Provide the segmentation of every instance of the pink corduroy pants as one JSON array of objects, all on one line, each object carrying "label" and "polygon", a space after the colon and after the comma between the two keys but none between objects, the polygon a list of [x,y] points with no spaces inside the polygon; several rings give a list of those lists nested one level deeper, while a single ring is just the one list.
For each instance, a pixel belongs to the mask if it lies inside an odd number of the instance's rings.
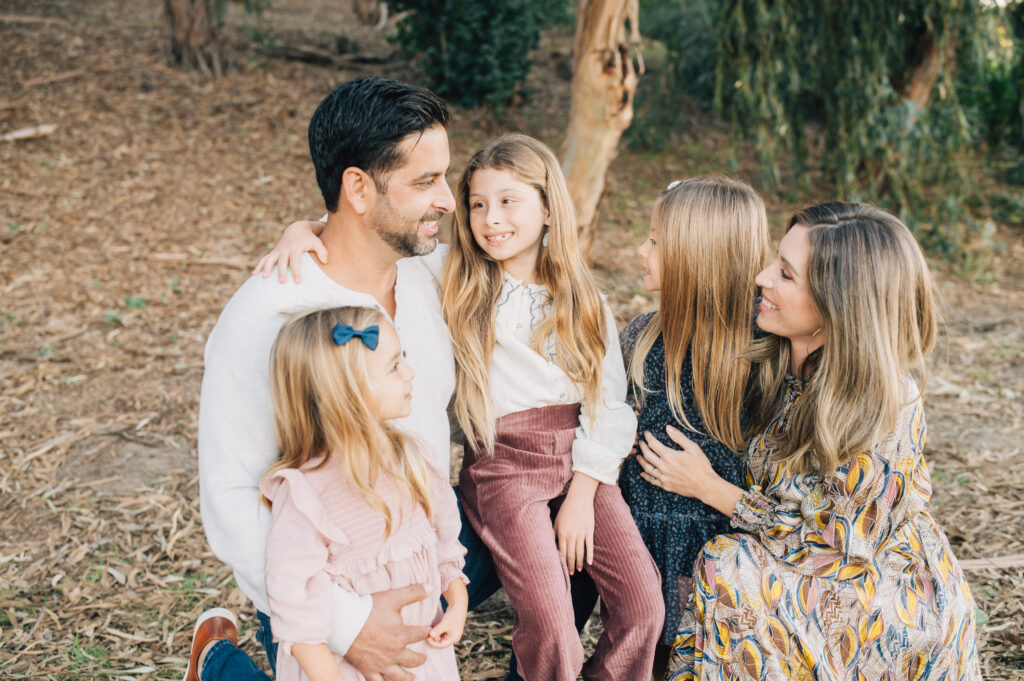
[{"label": "pink corduroy pants", "polygon": [[587,681],[649,681],[655,646],[663,624],[664,612],[659,573],[647,550],[617,486],[600,484],[594,500],[594,562],[586,567],[601,597],[601,616],[605,628],[592,657],[584,666],[584,651],[574,624],[568,569],[558,550],[552,523],[572,480],[572,445],[579,422],[579,404],[541,407],[507,415],[498,420],[494,453],[478,455],[468,446],[459,481],[466,517],[491,552],[500,579],[515,609],[513,645],[524,681],[574,681],[581,671]]}]

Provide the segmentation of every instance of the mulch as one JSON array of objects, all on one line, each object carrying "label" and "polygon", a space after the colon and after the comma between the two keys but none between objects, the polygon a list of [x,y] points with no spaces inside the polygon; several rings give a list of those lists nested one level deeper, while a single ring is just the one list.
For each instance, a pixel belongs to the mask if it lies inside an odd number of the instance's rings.
[{"label": "mulch", "polygon": [[[211,553],[202,534],[195,459],[197,409],[205,339],[226,301],[247,275],[249,266],[294,218],[319,216],[320,202],[306,151],[305,124],[324,92],[342,80],[372,72],[414,79],[416,67],[394,56],[390,45],[324,0],[283,2],[266,17],[278,40],[328,49],[339,32],[376,57],[374,65],[325,66],[259,55],[244,28],[251,19],[231,4],[224,38],[233,64],[226,78],[215,80],[169,68],[163,63],[159,3],[10,0],[0,15],[0,135],[32,128],[35,133],[0,142],[0,675],[4,678],[174,680],[182,674],[195,616],[213,604],[231,608],[242,617],[242,646],[256,654],[253,612],[228,570]],[[982,279],[961,276],[944,263],[933,263],[947,307],[946,333],[928,385],[929,453],[935,487],[933,509],[967,567],[979,610],[979,635],[986,679],[1024,679],[1024,457],[1020,457],[1024,390],[1024,262],[1020,234],[1000,225],[997,237],[1005,244]],[[651,155],[624,150],[610,171],[594,268],[620,323],[656,304],[639,285],[632,249],[643,239],[652,199],[674,177],[728,167],[725,130],[700,119],[677,154]],[[452,128],[453,166],[457,171],[480,142],[504,129],[520,129],[557,145],[568,109],[568,82],[563,74],[569,36],[555,32],[543,41],[530,82],[533,99],[507,111],[457,110]],[[459,655],[464,680],[500,678],[510,647],[511,605],[498,596],[471,617]],[[766,192],[775,225],[797,206],[793,198]],[[757,177],[752,153],[740,165],[749,178]],[[595,617],[586,634],[590,645],[600,627]]]}]

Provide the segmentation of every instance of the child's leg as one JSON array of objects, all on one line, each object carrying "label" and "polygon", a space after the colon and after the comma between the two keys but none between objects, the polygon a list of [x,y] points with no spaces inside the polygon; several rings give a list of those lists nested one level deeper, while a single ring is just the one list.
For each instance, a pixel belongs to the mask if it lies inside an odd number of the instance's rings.
[{"label": "child's leg", "polygon": [[595,496],[594,564],[586,568],[593,577],[602,600],[602,616],[604,632],[593,655],[583,670],[583,676],[587,681],[626,680],[648,681],[651,677],[655,648],[664,623],[664,606],[658,571],[645,546],[618,487],[601,484]]},{"label": "child's leg", "polygon": [[529,681],[574,681],[582,667],[583,648],[574,625],[568,571],[557,549],[549,501],[564,495],[571,476],[571,450],[578,421],[578,405],[556,405],[503,416],[497,424],[498,435],[493,453],[476,458],[471,451],[464,462],[459,484],[467,517],[491,552],[499,576],[516,610],[513,643],[522,675]]},{"label": "child's leg", "polygon": [[575,626],[567,567],[558,552],[549,507],[544,502],[534,502],[524,507],[490,509],[502,521],[491,524],[481,535],[489,545],[502,583],[515,609],[513,648],[518,659],[518,670],[526,680],[574,681],[582,667],[584,652]]}]

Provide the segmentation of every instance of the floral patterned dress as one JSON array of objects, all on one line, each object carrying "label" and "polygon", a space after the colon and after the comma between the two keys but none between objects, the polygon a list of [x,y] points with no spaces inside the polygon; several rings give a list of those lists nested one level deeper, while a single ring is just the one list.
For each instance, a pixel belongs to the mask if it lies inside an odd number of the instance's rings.
[{"label": "floral patterned dress", "polygon": [[804,384],[790,377],[782,409],[764,433],[750,443],[746,475],[747,489],[731,520],[734,527],[749,533],[719,535],[705,546],[694,567],[694,588],[670,660],[669,680],[698,679],[788,679],[948,681],[981,679],[975,639],[974,605],[968,585],[943,532],[926,507],[931,493],[928,468],[922,456],[926,428],[920,395],[912,381],[905,382],[911,399],[901,411],[895,431],[871,450],[855,456],[830,475],[790,473],[771,461],[766,436],[785,428],[793,406],[799,400]]}]

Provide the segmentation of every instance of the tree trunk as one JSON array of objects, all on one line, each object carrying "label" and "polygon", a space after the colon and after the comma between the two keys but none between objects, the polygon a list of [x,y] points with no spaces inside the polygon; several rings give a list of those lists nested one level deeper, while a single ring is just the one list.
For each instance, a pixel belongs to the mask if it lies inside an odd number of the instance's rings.
[{"label": "tree trunk", "polygon": [[597,218],[597,208],[604,191],[606,170],[615,156],[617,144],[623,131],[629,126],[633,115],[633,97],[639,76],[643,71],[642,61],[634,68],[631,50],[639,45],[638,16],[638,0],[579,0],[573,57],[572,99],[568,133],[562,149],[562,161],[580,232],[580,248],[588,259],[594,241]]},{"label": "tree trunk", "polygon": [[916,64],[910,74],[907,85],[904,90],[904,97],[914,105],[914,112],[922,111],[926,106],[932,90],[940,72],[941,64],[940,54],[938,48],[933,41],[929,40],[920,61]]},{"label": "tree trunk", "polygon": [[164,0],[166,41],[165,48],[169,64],[187,69],[197,68],[207,75],[222,76],[223,69],[213,12],[210,0]]},{"label": "tree trunk", "polygon": [[941,49],[930,35],[924,35],[918,41],[915,58],[904,79],[902,90],[905,100],[912,105],[913,119],[917,118],[926,108],[932,92],[944,66],[953,64],[955,57],[955,38],[948,39],[945,49]]},{"label": "tree trunk", "polygon": [[388,17],[388,7],[385,1],[379,0],[353,0],[353,5],[355,13],[362,23],[366,25],[372,26],[377,30],[383,30],[387,23]]}]

